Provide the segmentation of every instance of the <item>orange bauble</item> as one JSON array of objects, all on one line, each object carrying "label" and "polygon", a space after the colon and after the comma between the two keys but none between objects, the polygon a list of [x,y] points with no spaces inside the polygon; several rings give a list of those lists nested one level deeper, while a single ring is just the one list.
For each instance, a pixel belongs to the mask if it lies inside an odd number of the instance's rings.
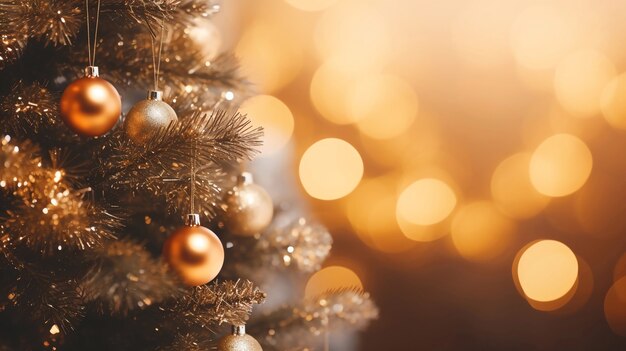
[{"label": "orange bauble", "polygon": [[112,129],[119,119],[121,112],[121,98],[114,86],[107,81],[99,77],[97,67],[89,66],[85,77],[76,80],[67,86],[60,100],[60,109],[61,115],[65,123],[75,132],[81,135],[93,137],[103,135]]},{"label": "orange bauble", "polygon": [[169,266],[175,270],[186,285],[191,286],[196,286],[208,283],[218,275],[222,267],[224,260],[224,250],[221,241],[211,230],[199,225],[199,216],[196,214],[188,216],[186,225],[176,230],[166,241],[163,248],[163,255]]}]

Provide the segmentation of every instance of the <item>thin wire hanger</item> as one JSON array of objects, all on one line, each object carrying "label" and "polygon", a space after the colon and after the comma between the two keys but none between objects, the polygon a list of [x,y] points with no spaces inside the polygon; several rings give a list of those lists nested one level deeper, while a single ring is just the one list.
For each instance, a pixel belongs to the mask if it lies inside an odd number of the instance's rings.
[{"label": "thin wire hanger", "polygon": [[92,54],[91,39],[90,25],[89,6],[89,0],[85,0],[86,15],[87,29],[88,51],[89,66],[95,66],[98,30],[99,25],[100,7],[101,1],[99,0],[97,2],[97,7],[95,28],[94,35],[93,53]]},{"label": "thin wire hanger", "polygon": [[156,52],[155,43],[155,38],[150,34],[151,39],[151,43],[153,67],[154,90],[158,92],[158,85],[160,70],[161,59],[162,53],[163,43],[164,39],[165,27],[164,21],[165,17],[163,17],[161,23],[160,40],[159,44],[158,53]]},{"label": "thin wire hanger", "polygon": [[191,171],[190,178],[190,213],[193,214],[195,213],[195,188],[196,184],[195,180],[196,172],[195,167],[196,169],[196,157],[197,155],[196,142],[194,139],[191,144],[192,147],[190,155],[191,155],[190,164],[190,173]]}]

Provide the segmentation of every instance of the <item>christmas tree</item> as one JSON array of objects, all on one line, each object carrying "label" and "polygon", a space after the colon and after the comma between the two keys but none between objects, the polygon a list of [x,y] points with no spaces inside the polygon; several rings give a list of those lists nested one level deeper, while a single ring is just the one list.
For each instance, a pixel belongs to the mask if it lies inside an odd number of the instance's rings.
[{"label": "christmas tree", "polygon": [[[236,58],[228,53],[208,58],[186,30],[197,20],[210,21],[221,6],[212,0],[0,0],[0,350],[260,350],[305,350],[328,345],[328,334],[346,328],[362,328],[378,314],[368,294],[356,288],[333,290],[302,298],[301,278],[318,270],[331,249],[332,239],[326,229],[290,204],[274,204],[269,194],[245,171],[260,144],[263,126],[254,126],[236,107],[253,93],[253,87],[239,74]],[[263,290],[269,271],[286,277],[285,302],[262,310],[252,308],[270,298]]]}]

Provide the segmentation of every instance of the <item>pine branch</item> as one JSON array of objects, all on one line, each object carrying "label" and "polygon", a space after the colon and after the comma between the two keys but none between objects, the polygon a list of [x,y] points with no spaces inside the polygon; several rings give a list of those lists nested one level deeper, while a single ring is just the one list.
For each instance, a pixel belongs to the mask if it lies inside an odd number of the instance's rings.
[{"label": "pine branch", "polygon": [[122,130],[118,130],[106,139],[96,156],[98,164],[89,184],[100,190],[111,189],[127,193],[149,194],[156,197],[163,196],[178,203],[184,198],[190,200],[182,194],[189,194],[189,184],[187,180],[191,167],[191,156],[194,155],[197,168],[196,189],[205,206],[201,209],[208,214],[214,214],[213,206],[219,199],[220,189],[216,185],[223,174],[212,171],[234,163],[242,159],[249,159],[255,152],[254,147],[259,145],[262,132],[261,128],[253,128],[246,117],[234,111],[215,110],[211,115],[195,113],[189,117],[185,117],[152,135],[145,145],[137,145],[127,138]]},{"label": "pine branch", "polygon": [[[357,329],[363,328],[372,320],[377,318],[378,310],[368,294],[358,289],[341,289],[326,292],[317,297],[307,300],[295,307],[284,307],[254,321],[249,327],[250,333],[256,337],[263,345],[264,349],[275,350],[295,349],[315,346],[321,343],[321,335],[327,331],[332,333],[339,332],[346,328]],[[269,333],[271,329],[279,332]]]},{"label": "pine branch", "polygon": [[39,148],[28,141],[22,142],[17,142],[11,136],[5,135],[0,137],[0,188],[9,188],[14,187],[24,181],[28,181],[31,174],[38,174],[41,170],[41,159],[39,156]]},{"label": "pine branch", "polygon": [[178,325],[182,324],[191,328],[198,327],[205,329],[210,329],[223,324],[245,324],[248,319],[254,304],[263,303],[266,294],[262,292],[250,282],[238,281],[213,282],[207,285],[199,286],[191,289],[180,298],[164,308],[169,314],[166,318],[171,321],[175,321]]},{"label": "pine branch", "polygon": [[130,311],[136,309],[142,309],[176,295],[179,291],[177,287],[178,283],[174,277],[168,273],[168,268],[163,262],[154,260],[147,251],[140,245],[127,240],[119,240],[108,243],[105,248],[99,249],[93,260],[92,267],[81,282],[87,300],[96,302],[100,310],[115,314],[125,315]]},{"label": "pine branch", "polygon": [[9,235],[12,242],[24,244],[47,255],[64,249],[79,250],[100,246],[106,240],[114,238],[114,233],[120,226],[120,219],[84,200],[85,191],[74,191],[64,179],[64,171],[60,169],[50,169],[42,167],[38,148],[27,142],[18,144],[6,135],[2,140],[0,154],[0,196],[11,200],[12,206],[5,208],[0,223],[5,233]]},{"label": "pine branch", "polygon": [[4,239],[0,251],[0,261],[2,269],[0,273],[0,307],[8,308],[19,312],[21,316],[25,316],[34,323],[46,325],[48,329],[56,324],[59,329],[66,332],[72,329],[75,322],[81,318],[84,312],[83,296],[77,282],[68,274],[66,265],[70,264],[76,257],[68,256],[64,257],[61,263],[58,257],[38,258],[38,265],[31,263],[38,254],[23,247],[16,246]]},{"label": "pine branch", "polygon": [[243,276],[261,279],[267,270],[294,268],[302,272],[310,272],[317,271],[330,252],[332,244],[332,237],[325,227],[317,223],[311,223],[301,216],[286,223],[279,218],[274,220],[274,224],[257,239],[252,239],[230,236],[226,239],[232,244],[225,267],[226,272],[235,276]]},{"label": "pine branch", "polygon": [[13,85],[9,94],[0,99],[0,133],[4,133],[22,138],[38,139],[41,142],[52,142],[57,143],[61,140],[76,140],[73,134],[64,126],[58,113],[58,97],[53,94],[46,88],[39,83],[35,83],[28,85],[20,81]]},{"label": "pine branch", "polygon": [[[175,28],[170,26],[164,43],[160,69],[162,73],[159,78],[159,85],[166,88],[166,96],[171,96],[176,100],[191,98],[206,111],[221,99],[224,91],[235,90],[243,97],[249,94],[249,84],[239,73],[239,62],[232,54],[223,54],[213,59],[206,58],[198,46],[183,29]],[[106,62],[106,70],[102,70],[102,76],[110,80],[119,86],[144,87],[148,88],[154,86],[153,73],[151,37],[149,32],[137,32],[136,28],[128,32],[121,32],[118,27],[109,36],[100,38],[98,45],[98,62]],[[65,54],[55,58],[59,71],[72,79],[83,75],[83,69],[87,64],[83,45],[77,45],[71,48],[68,58]],[[187,111],[179,111],[183,116]]]},{"label": "pine branch", "polygon": [[2,25],[0,25],[0,70],[4,69],[7,66],[17,61],[20,57],[25,47],[27,42],[27,38],[25,35],[13,33],[8,33],[2,29]]},{"label": "pine branch", "polygon": [[[10,32],[27,33],[27,37],[40,39],[48,45],[60,46],[71,45],[85,24],[85,3],[81,0],[29,0],[25,1],[13,0],[0,0],[0,23],[7,23],[7,26],[0,26],[0,35]],[[104,18],[109,17],[122,23],[143,23],[151,29],[159,25],[162,20],[180,25],[189,24],[194,18],[210,16],[219,10],[219,6],[216,1],[189,0],[102,0],[101,7],[101,13]],[[95,14],[97,10],[93,8],[90,14]],[[95,6],[94,0],[90,6]]]}]

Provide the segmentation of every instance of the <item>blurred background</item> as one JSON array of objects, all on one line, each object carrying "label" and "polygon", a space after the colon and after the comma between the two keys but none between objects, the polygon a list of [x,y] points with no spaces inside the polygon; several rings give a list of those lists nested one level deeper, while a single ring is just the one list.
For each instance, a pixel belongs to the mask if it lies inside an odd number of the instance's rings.
[{"label": "blurred background", "polygon": [[242,61],[242,69],[260,94],[247,99],[241,107],[255,123],[266,127],[265,145],[255,167],[264,168],[258,175],[280,201],[293,197],[293,188],[334,235],[335,244],[326,268],[311,278],[309,284],[362,285],[380,305],[381,316],[371,327],[336,350],[554,350],[614,350],[626,348],[626,64],[626,1],[416,0],[225,0],[214,23],[200,22],[190,33],[209,55],[233,48]]}]

